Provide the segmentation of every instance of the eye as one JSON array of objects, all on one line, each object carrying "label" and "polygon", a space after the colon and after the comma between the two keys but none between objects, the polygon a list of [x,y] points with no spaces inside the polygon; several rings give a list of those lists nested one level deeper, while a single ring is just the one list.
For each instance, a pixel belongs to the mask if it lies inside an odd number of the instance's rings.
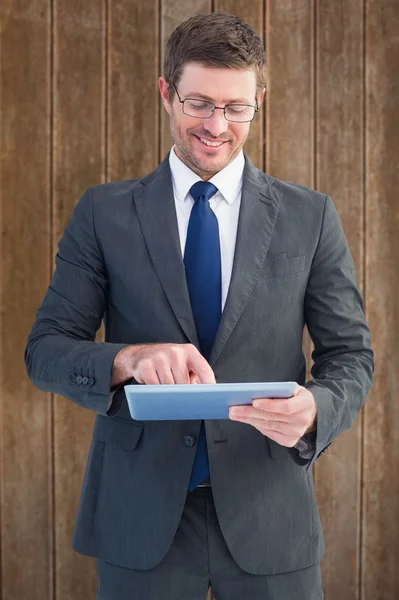
[{"label": "eye", "polygon": [[186,101],[189,107],[194,109],[197,110],[209,110],[210,105],[208,102],[204,102],[200,100],[190,100],[192,99],[186,100]]},{"label": "eye", "polygon": [[233,113],[238,114],[248,111],[248,107],[244,105],[228,105],[228,110]]}]

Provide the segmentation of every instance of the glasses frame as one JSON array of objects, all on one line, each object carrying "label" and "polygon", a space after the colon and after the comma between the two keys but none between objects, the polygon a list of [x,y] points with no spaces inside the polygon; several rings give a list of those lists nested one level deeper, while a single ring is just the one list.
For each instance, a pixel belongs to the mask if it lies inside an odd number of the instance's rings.
[{"label": "glasses frame", "polygon": [[[198,98],[194,98],[188,97],[182,100],[177,89],[173,83],[172,85],[177,95],[179,102],[183,105],[182,110],[185,115],[192,118],[203,119],[208,119],[212,117],[217,109],[223,110],[224,117],[228,122],[243,123],[251,122],[255,117],[256,113],[259,112],[259,108],[257,98],[255,98],[256,106],[248,104],[243,104],[239,103],[235,104],[228,104],[223,107],[217,107],[213,102],[206,100],[202,101],[209,103],[214,107],[211,115],[207,117],[197,116],[190,115],[185,112],[184,107],[184,102],[187,100],[193,100],[198,101],[202,99]],[[238,106],[236,105],[250,107],[255,109],[253,117],[244,121],[238,121],[227,118],[226,113],[226,109],[230,106]]]}]

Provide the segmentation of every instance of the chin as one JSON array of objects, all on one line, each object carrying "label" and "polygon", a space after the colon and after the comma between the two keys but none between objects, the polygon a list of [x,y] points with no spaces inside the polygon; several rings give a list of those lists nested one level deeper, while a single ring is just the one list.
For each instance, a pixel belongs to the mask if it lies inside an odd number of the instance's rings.
[{"label": "chin", "polygon": [[230,152],[228,155],[224,154],[219,156],[208,154],[210,155],[198,153],[200,154],[195,155],[196,160],[198,164],[207,165],[212,166],[218,164],[227,164],[230,160],[232,155]]},{"label": "chin", "polygon": [[203,172],[206,173],[215,173],[223,169],[227,165],[229,161],[225,160],[223,161],[212,159],[214,160],[204,161],[197,161],[197,168]]}]

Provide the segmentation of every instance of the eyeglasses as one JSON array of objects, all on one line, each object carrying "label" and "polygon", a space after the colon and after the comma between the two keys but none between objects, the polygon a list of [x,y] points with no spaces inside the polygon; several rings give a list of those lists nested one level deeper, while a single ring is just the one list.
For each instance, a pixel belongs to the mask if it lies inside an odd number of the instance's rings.
[{"label": "eyeglasses", "polygon": [[217,107],[214,103],[200,99],[188,98],[182,100],[175,86],[172,83],[172,86],[176,92],[179,101],[183,106],[183,113],[191,117],[201,119],[206,119],[212,117],[216,109],[222,110],[227,121],[244,123],[252,121],[255,115],[259,110],[258,104],[256,99],[256,106],[244,104],[229,104],[223,107]]}]

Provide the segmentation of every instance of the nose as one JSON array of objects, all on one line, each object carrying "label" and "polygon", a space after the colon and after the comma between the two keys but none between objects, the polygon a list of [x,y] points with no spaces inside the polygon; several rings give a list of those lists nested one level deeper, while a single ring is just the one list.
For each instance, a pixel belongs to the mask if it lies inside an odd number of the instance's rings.
[{"label": "nose", "polygon": [[209,118],[203,121],[204,129],[208,131],[213,137],[217,138],[228,130],[229,123],[224,116],[223,110],[216,109],[213,115]]}]

